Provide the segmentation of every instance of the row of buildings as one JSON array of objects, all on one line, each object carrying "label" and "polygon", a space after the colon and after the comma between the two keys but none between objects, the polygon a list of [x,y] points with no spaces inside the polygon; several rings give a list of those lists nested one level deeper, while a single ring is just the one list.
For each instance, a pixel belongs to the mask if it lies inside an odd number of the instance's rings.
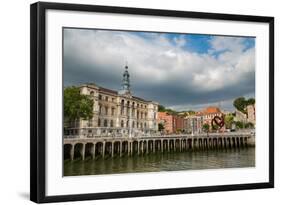
[{"label": "row of buildings", "polygon": [[[162,131],[166,134],[181,132],[192,134],[196,134],[204,132],[203,131],[203,126],[204,124],[208,124],[211,129],[211,127],[212,119],[216,116],[222,117],[224,114],[219,108],[215,107],[209,107],[199,112],[193,113],[195,114],[184,113],[180,115],[176,115],[170,114],[166,112],[158,112],[158,123],[163,124],[164,130]],[[223,127],[222,130],[224,129]]]},{"label": "row of buildings", "polygon": [[[232,115],[232,113],[226,112],[221,110],[217,107],[211,106],[198,112],[190,114],[191,113],[182,113],[179,115],[174,115],[167,112],[158,112],[158,123],[162,124],[164,128],[162,132],[166,134],[176,133],[180,132],[192,134],[198,134],[204,132],[203,127],[204,123],[209,125],[209,131],[213,130],[212,129],[212,121],[216,115],[222,119],[223,117],[225,121],[225,115]],[[251,123],[254,127],[256,119],[255,108],[255,104],[246,106],[246,112],[244,113],[240,111],[236,110],[233,115],[233,124],[232,128],[235,127],[235,122],[241,122],[244,124]],[[222,132],[226,131],[226,127],[225,125],[218,130]]]},{"label": "row of buildings", "polygon": [[[143,99],[132,94],[130,86],[130,76],[128,70],[128,66],[126,65],[124,70],[121,90],[117,91],[102,87],[92,83],[90,84],[85,84],[80,86],[80,94],[87,95],[93,100],[93,117],[88,120],[84,120],[80,119],[67,124],[65,122],[64,132],[66,136],[100,136],[104,135],[121,136],[131,136],[146,135],[159,134],[159,130],[162,134],[187,133],[192,134],[203,133],[203,124],[208,124],[211,130],[211,125],[212,119],[216,116],[221,117],[226,114],[217,107],[209,107],[199,112],[193,113],[170,114],[167,112],[158,112],[158,103],[153,101]],[[247,109],[247,114],[237,112],[236,117],[238,120],[245,121],[255,122],[255,110],[254,106],[249,106]],[[220,131],[225,130],[225,127],[221,127]],[[162,129],[157,128],[161,125]]]}]

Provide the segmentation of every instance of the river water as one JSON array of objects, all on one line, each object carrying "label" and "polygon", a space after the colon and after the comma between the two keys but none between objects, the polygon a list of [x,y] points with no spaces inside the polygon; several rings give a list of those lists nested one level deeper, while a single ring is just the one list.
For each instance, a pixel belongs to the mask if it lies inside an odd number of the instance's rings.
[{"label": "river water", "polygon": [[176,153],[159,153],[148,155],[128,157],[122,157],[99,159],[94,160],[90,159],[86,159],[85,161],[77,160],[72,161],[68,160],[64,160],[64,176],[87,175],[110,174],[124,173],[143,172],[173,171],[186,170],[211,169],[224,168],[255,167],[255,148],[251,147],[249,148],[237,149],[221,150],[195,151]]}]

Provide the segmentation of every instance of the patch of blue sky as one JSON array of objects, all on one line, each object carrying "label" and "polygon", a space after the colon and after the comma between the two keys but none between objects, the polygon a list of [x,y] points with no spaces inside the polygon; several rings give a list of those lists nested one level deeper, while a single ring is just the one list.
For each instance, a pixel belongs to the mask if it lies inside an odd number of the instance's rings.
[{"label": "patch of blue sky", "polygon": [[[200,54],[210,54],[211,46],[210,42],[214,35],[204,34],[190,34],[176,33],[154,32],[145,32],[133,31],[129,31],[130,34],[135,35],[148,40],[152,40],[159,37],[163,37],[169,40],[172,44],[176,46],[180,46],[181,48],[190,52],[192,52]],[[255,46],[255,38],[253,37],[241,37],[246,39],[244,41],[245,47],[244,51],[245,51]],[[226,51],[218,51],[220,52],[215,52],[211,54],[215,57]],[[122,33],[127,33],[128,31],[119,31]],[[234,37],[229,37],[232,38]]]},{"label": "patch of blue sky", "polygon": [[245,37],[244,43],[245,47],[244,51],[245,51],[251,48],[255,47],[255,39],[257,38],[253,37],[247,37],[246,39]]}]

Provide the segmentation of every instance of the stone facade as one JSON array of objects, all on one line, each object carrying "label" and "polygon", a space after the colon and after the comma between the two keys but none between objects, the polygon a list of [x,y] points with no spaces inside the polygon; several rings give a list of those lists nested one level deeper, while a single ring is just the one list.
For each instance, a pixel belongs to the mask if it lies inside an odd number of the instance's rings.
[{"label": "stone facade", "polygon": [[186,133],[191,134],[197,134],[202,133],[203,118],[204,117],[195,115],[191,115],[184,118],[184,129]]},{"label": "stone facade", "polygon": [[235,116],[234,121],[239,121],[245,123],[247,122],[247,114],[244,113],[238,110],[235,110]]},{"label": "stone facade", "polygon": [[140,135],[152,134],[158,131],[157,117],[158,107],[158,103],[152,101],[148,101],[132,95],[130,89],[128,68],[127,65],[123,77],[122,90],[118,91],[113,90],[101,87],[95,84],[85,84],[80,86],[80,90],[81,94],[90,96],[94,103],[93,110],[93,118],[90,120],[80,120],[72,124],[66,131],[66,135],[75,135],[91,137],[96,137],[105,135],[112,136],[125,136],[130,137]]},{"label": "stone facade", "polygon": [[164,125],[164,130],[165,134],[171,134],[179,132],[182,132],[184,129],[184,121],[183,117],[175,115],[170,114],[166,112],[158,112],[158,123],[160,123]]},{"label": "stone facade", "polygon": [[248,105],[246,109],[247,109],[248,122],[253,123],[255,125],[256,118],[255,111],[255,104],[251,105]]}]

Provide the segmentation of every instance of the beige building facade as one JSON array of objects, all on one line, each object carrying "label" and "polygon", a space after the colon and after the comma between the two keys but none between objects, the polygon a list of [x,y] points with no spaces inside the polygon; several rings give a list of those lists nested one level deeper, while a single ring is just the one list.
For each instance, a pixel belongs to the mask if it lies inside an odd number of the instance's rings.
[{"label": "beige building facade", "polygon": [[110,136],[125,136],[129,137],[141,135],[150,135],[158,132],[157,114],[158,110],[158,102],[148,101],[132,95],[130,88],[128,68],[126,65],[123,79],[122,90],[118,91],[113,90],[101,87],[95,84],[85,84],[80,86],[80,94],[87,95],[93,100],[93,118],[89,120],[84,120],[80,119],[65,130],[65,135],[71,136],[78,135],[82,137],[95,137],[107,135]]}]

